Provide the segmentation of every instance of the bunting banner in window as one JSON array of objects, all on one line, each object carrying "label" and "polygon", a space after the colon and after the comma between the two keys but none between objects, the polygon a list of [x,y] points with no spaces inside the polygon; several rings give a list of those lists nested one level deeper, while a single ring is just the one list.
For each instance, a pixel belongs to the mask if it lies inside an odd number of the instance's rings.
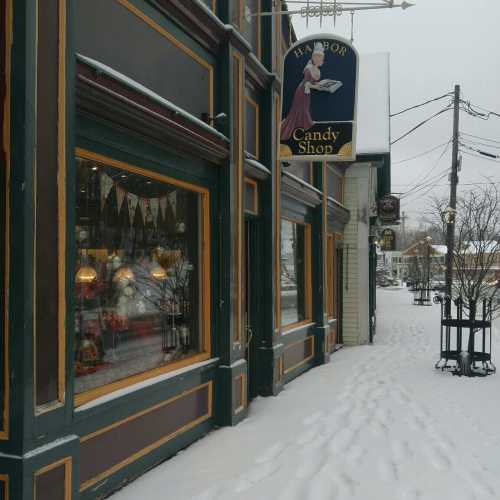
[{"label": "bunting banner in window", "polygon": [[358,62],[358,53],[351,43],[341,37],[325,34],[308,36],[294,44],[285,54],[282,95],[282,110],[280,136],[280,156],[282,161],[296,160],[329,161],[353,161],[356,156],[356,117]]},{"label": "bunting banner in window", "polygon": [[161,210],[161,219],[176,218],[177,200],[177,193],[173,192],[161,197],[149,198],[142,197],[125,189],[116,182],[109,176],[105,172],[101,171],[99,176],[100,194],[100,210],[103,211],[108,203],[111,196],[116,196],[116,214],[118,217],[121,212],[124,201],[126,202],[127,212],[130,226],[134,227],[137,217],[142,221],[142,225],[153,225],[157,227]]}]

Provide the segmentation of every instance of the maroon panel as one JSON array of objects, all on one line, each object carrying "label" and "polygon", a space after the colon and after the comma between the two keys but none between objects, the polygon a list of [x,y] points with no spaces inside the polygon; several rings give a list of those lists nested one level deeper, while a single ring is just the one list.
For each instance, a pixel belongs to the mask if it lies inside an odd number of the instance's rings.
[{"label": "maroon panel", "polygon": [[35,500],[65,500],[65,465],[61,463],[61,465],[35,477]]},{"label": "maroon panel", "polygon": [[154,410],[127,421],[101,434],[81,442],[80,479],[83,483],[106,471],[116,465],[125,461],[136,453],[181,429],[199,418],[208,414],[210,410],[209,386],[206,385],[184,396],[167,403]]},{"label": "maroon panel", "polygon": [[284,361],[284,371],[286,372],[302,362],[313,354],[312,350],[313,346],[312,337],[308,337],[305,341],[293,345],[285,350],[283,355]]},{"label": "maroon panel", "polygon": [[35,318],[36,338],[36,403],[40,405],[57,400],[58,396],[58,188],[57,184],[58,166],[58,48],[59,29],[58,0],[44,0],[38,8],[37,102],[36,132],[37,136],[36,159],[36,254],[35,258],[36,266],[36,314]]}]

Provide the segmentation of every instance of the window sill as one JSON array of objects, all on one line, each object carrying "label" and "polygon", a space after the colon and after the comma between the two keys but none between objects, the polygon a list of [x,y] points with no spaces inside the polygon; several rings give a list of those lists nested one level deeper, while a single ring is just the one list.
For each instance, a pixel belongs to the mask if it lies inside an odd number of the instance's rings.
[{"label": "window sill", "polygon": [[[132,387],[148,380],[185,368],[189,368],[193,365],[210,359],[210,353],[200,353],[175,363],[156,368],[147,372],[141,373],[128,378],[111,383],[101,387],[96,388],[80,394],[75,395],[74,400],[74,406],[77,411],[88,409],[81,406],[101,398],[111,393],[125,389],[131,389],[126,393],[141,389],[143,387]],[[116,394],[117,398],[124,394]],[[100,401],[101,404],[106,401]]]},{"label": "window sill", "polygon": [[296,331],[307,328],[314,325],[315,323],[310,319],[306,319],[306,320],[296,323],[291,324],[286,326],[281,329],[281,334],[284,335],[289,334]]}]

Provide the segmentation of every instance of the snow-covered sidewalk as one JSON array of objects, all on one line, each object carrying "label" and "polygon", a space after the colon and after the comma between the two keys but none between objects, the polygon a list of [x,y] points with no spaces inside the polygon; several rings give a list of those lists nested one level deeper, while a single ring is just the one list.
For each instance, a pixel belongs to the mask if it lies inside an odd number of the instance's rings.
[{"label": "snow-covered sidewalk", "polygon": [[[217,430],[114,495],[112,500],[246,500],[434,500],[446,498],[457,500],[497,500],[500,496],[500,373],[486,378],[469,379],[433,370],[439,348],[439,306],[421,307],[411,305],[411,296],[405,289],[393,290],[378,290],[378,330],[374,345],[343,349],[334,355],[330,363],[313,370],[295,380],[276,398],[259,398],[251,403],[249,418],[236,427]],[[493,361],[500,353],[498,339],[494,338]]]}]

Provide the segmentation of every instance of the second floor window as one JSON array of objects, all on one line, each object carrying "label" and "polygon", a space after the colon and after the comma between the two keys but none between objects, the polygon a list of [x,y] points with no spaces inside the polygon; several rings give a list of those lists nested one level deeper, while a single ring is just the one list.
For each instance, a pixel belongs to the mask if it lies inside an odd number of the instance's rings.
[{"label": "second floor window", "polygon": [[260,57],[260,46],[261,20],[259,16],[253,15],[260,12],[261,8],[261,0],[233,0],[231,3],[231,23],[238,28],[245,37],[250,43],[257,57]]}]

